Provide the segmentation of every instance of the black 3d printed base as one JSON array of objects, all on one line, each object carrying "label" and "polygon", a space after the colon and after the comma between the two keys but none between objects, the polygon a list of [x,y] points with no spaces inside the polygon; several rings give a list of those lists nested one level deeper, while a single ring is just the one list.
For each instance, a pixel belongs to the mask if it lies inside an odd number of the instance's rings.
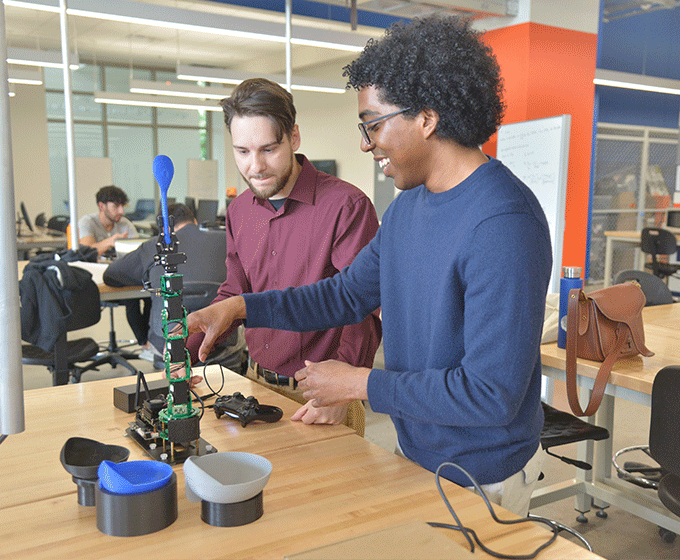
[{"label": "black 3d printed base", "polygon": [[186,447],[181,447],[176,444],[174,454],[171,453],[170,444],[166,442],[165,450],[163,446],[163,440],[159,438],[148,440],[143,437],[131,428],[127,428],[125,433],[143,449],[148,456],[155,460],[173,465],[182,464],[189,456],[201,456],[217,452],[217,449],[202,438],[198,438],[198,450],[196,447],[196,441],[192,442]]},{"label": "black 3d printed base", "polygon": [[241,502],[224,504],[205,501],[201,501],[201,519],[207,524],[218,527],[233,527],[248,524],[260,518],[263,514],[263,491],[252,498]]}]

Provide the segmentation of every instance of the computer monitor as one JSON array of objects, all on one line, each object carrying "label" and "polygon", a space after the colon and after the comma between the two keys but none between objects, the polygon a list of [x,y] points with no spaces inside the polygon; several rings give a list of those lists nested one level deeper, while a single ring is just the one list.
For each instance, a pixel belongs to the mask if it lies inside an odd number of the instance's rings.
[{"label": "computer monitor", "polygon": [[670,227],[680,228],[680,210],[676,209],[674,210],[669,210],[667,216],[667,226]]},{"label": "computer monitor", "polygon": [[35,232],[33,227],[26,208],[24,203],[23,200],[20,204],[21,218],[31,232]]},{"label": "computer monitor", "polygon": [[199,199],[196,214],[196,219],[199,224],[213,224],[215,223],[218,210],[218,200]]}]

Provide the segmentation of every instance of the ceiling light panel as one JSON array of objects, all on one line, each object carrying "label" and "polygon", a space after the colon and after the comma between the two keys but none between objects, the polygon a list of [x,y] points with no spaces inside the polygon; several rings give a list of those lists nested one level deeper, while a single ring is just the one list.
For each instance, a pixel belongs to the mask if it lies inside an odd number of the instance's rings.
[{"label": "ceiling light panel", "polygon": [[[210,82],[211,83],[238,84],[247,79],[257,77],[265,78],[280,84],[285,87],[286,79],[285,75],[256,75],[246,72],[196,66],[188,65],[177,65],[177,78],[185,80]],[[292,77],[291,89],[295,90],[320,92],[327,93],[344,93],[346,90],[345,83],[309,78],[297,77]]]},{"label": "ceiling light panel", "polygon": [[669,79],[643,75],[620,72],[603,69],[596,69],[595,79],[593,80],[596,85],[615,87],[629,89],[675,95],[680,95],[680,80]]},{"label": "ceiling light panel", "polygon": [[140,106],[192,110],[222,111],[221,106],[214,101],[182,101],[174,97],[155,95],[141,95],[113,92],[94,91],[94,101],[99,103],[132,106]]}]

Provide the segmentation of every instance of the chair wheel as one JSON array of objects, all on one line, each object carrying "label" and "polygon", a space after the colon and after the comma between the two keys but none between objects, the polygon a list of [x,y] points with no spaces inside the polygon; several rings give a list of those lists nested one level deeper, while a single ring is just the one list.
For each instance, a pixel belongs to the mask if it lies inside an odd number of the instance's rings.
[{"label": "chair wheel", "polygon": [[596,512],[596,516],[602,519],[607,519],[608,517],[608,516],[607,512],[603,509],[600,510]]},{"label": "chair wheel", "polygon": [[670,544],[674,542],[676,538],[676,534],[673,532],[666,529],[662,527],[659,527],[659,534],[663,541]]},{"label": "chair wheel", "polygon": [[588,523],[588,519],[582,512],[578,517],[577,515],[576,521],[582,524],[586,524]]}]

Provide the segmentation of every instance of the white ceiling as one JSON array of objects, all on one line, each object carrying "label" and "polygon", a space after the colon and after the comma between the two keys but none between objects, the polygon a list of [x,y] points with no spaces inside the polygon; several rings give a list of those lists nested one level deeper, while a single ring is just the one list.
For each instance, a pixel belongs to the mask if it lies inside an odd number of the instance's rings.
[{"label": "white ceiling", "polygon": [[[200,65],[264,73],[285,73],[285,45],[280,43],[168,29],[146,25],[116,22],[77,16],[68,16],[70,40],[82,60],[115,63],[125,66],[146,67],[174,70],[178,63]],[[6,39],[8,47],[61,50],[59,14],[5,5]],[[322,74],[329,65],[342,64],[354,57],[350,52],[299,46],[292,46],[293,67],[304,74],[319,69]],[[136,0],[142,2],[185,8],[204,13],[243,17],[264,21],[285,22],[283,14],[253,10],[207,2],[186,2],[170,0]],[[312,24],[307,18],[294,17],[292,24],[308,26]],[[323,22],[327,28],[348,30],[348,26],[330,22]],[[367,37],[383,30],[359,29]]]},{"label": "white ceiling", "polygon": [[[208,66],[266,74],[285,74],[285,45],[281,43],[167,29],[145,25],[115,22],[78,16],[69,16],[69,31],[71,44],[78,51],[81,61],[114,63],[131,67],[150,67],[174,71],[178,63]],[[5,4],[7,47],[60,50],[60,23],[58,13],[36,10]],[[294,75],[308,77],[341,80],[341,68],[356,57],[356,53],[323,48],[292,45],[292,66]],[[141,3],[152,4],[218,16],[238,17],[267,22],[285,23],[284,13],[241,7],[223,3],[195,0],[135,0]],[[432,5],[404,0],[358,0],[360,8],[398,16],[413,17],[438,11],[452,13],[451,3],[473,6],[483,0],[428,0]],[[308,27],[334,31],[351,32],[350,24],[293,15],[293,28]],[[381,36],[384,29],[359,26],[354,33],[361,36],[362,44],[371,36]],[[329,0],[329,4],[349,6],[349,0]],[[485,5],[500,3],[505,5],[506,0],[484,0]],[[470,10],[467,15],[476,15]]]}]

